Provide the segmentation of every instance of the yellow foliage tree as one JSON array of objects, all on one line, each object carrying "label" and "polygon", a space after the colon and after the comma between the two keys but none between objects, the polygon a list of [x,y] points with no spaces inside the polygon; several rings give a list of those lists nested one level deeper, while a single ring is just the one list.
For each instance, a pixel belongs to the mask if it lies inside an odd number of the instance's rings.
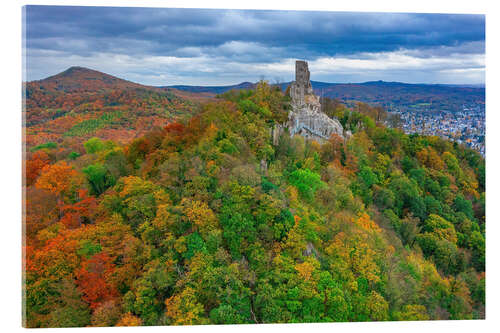
[{"label": "yellow foliage tree", "polygon": [[187,216],[188,220],[196,226],[201,233],[208,233],[213,230],[217,228],[218,221],[214,213],[208,206],[205,202],[194,200],[184,198],[181,202],[183,213]]},{"label": "yellow foliage tree", "polygon": [[142,322],[140,318],[136,316],[135,316],[129,312],[128,312],[121,318],[115,326],[122,326],[120,327],[127,326],[141,326],[142,324]]},{"label": "yellow foliage tree", "polygon": [[203,318],[204,310],[203,305],[198,302],[195,295],[195,291],[190,287],[186,287],[180,294],[172,296],[165,301],[166,309],[166,315],[170,320],[172,325],[184,325],[207,324],[208,319]]}]

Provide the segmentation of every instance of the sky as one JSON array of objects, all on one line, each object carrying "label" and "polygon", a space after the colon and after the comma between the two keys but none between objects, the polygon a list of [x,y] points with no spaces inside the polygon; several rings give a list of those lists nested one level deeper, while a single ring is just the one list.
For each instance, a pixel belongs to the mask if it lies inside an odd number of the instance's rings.
[{"label": "sky", "polygon": [[158,86],[175,85],[228,85],[246,81],[255,82],[263,78],[274,83],[294,80],[295,59],[308,60],[312,80],[327,82],[362,82],[378,80],[418,83],[485,84],[485,15],[290,11],[103,7],[26,6],[24,15],[25,33],[23,47],[26,62],[25,77],[28,81],[41,79],[59,73],[72,66],[83,66],[139,83]]}]

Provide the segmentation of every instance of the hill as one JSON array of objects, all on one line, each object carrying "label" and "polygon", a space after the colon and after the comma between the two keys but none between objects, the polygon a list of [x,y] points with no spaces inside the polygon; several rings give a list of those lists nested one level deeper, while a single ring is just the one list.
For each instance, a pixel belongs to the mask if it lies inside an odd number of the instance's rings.
[{"label": "hill", "polygon": [[82,67],[74,66],[60,73],[41,80],[33,81],[28,84],[28,86],[37,86],[42,90],[51,92],[78,93],[95,93],[109,90],[124,89],[151,88],[135,83],[107,74],[94,70]]},{"label": "hill", "polygon": [[149,131],[155,126],[164,126],[170,121],[194,113],[203,97],[173,89],[169,89],[147,86],[125,80],[97,71],[81,67],[71,67],[63,72],[45,79],[24,83],[26,141],[29,149],[48,142],[52,142],[67,147],[80,143],[92,136],[126,142]]}]

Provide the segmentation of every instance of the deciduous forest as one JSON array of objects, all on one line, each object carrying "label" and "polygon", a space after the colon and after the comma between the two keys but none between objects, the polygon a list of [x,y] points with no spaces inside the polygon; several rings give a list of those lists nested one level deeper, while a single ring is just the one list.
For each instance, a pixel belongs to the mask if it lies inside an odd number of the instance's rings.
[{"label": "deciduous forest", "polygon": [[287,119],[289,96],[262,80],[253,90],[233,90],[211,98],[182,96],[171,90],[153,89],[95,76],[94,80],[79,80],[80,68],[54,78],[26,84],[26,112],[24,282],[25,323],[27,327],[171,325],[461,319],[485,318],[485,161],[477,152],[434,136],[409,135],[383,125],[384,110],[361,103],[349,108],[341,103],[325,103],[325,111],[354,134],[347,140],[334,135],[322,144],[283,132],[276,145],[272,139],[272,128]]}]

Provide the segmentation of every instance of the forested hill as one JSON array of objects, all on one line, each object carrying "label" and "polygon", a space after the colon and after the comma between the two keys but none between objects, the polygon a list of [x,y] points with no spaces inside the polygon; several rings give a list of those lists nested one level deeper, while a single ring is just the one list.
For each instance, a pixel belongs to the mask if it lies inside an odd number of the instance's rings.
[{"label": "forested hill", "polygon": [[[410,136],[377,122],[381,111],[365,105],[354,110],[338,104],[330,113],[354,134],[347,141],[337,135],[322,143],[283,133],[274,145],[270,129],[288,117],[289,99],[280,89],[261,81],[254,90],[231,91],[201,105],[199,114],[154,129],[126,143],[95,137],[73,145],[81,154],[68,154],[49,144],[26,154],[26,325],[30,327],[168,325],[458,319],[485,318],[485,160],[476,152],[440,138],[415,135]],[[143,105],[131,104],[130,113],[142,111]]]},{"label": "forested hill", "polygon": [[93,70],[81,67],[72,67],[63,72],[42,80],[23,83],[25,126],[27,130],[25,139],[28,149],[36,149],[40,145],[55,145],[67,152],[82,153],[81,143],[93,136],[103,139],[111,139],[121,142],[126,142],[149,131],[156,126],[164,126],[170,121],[196,113],[202,96],[175,90],[141,85]]},{"label": "forested hill", "polygon": [[[30,87],[37,88],[41,90],[54,93],[58,91],[66,93],[94,93],[108,90],[146,88],[145,86],[94,70],[82,67],[74,66],[60,73],[42,80],[32,81],[27,84]],[[27,90],[27,98],[30,98],[30,89]]]}]

